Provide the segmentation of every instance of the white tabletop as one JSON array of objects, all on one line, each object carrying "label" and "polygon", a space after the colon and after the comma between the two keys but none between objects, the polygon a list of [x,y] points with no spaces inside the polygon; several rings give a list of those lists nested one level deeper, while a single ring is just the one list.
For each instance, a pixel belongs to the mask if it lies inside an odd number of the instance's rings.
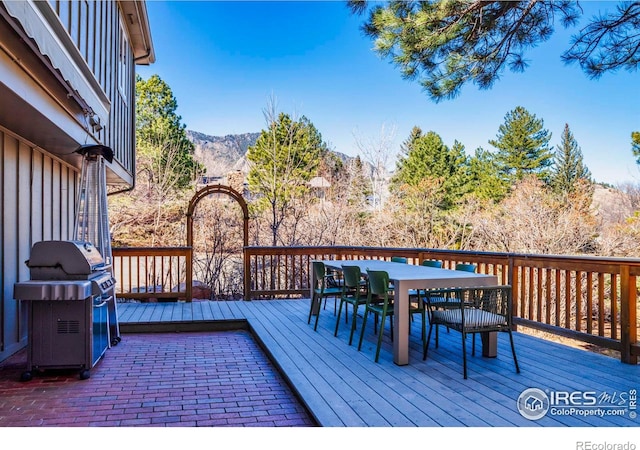
[{"label": "white tabletop", "polygon": [[498,282],[497,277],[493,275],[488,275],[456,270],[429,267],[425,266],[379,260],[322,260],[326,267],[340,270],[342,265],[355,265],[360,267],[362,273],[366,276],[366,270],[385,270],[389,275],[389,279],[395,282],[399,281],[406,282],[406,289],[427,288],[443,288],[464,287],[485,286],[496,285]]}]

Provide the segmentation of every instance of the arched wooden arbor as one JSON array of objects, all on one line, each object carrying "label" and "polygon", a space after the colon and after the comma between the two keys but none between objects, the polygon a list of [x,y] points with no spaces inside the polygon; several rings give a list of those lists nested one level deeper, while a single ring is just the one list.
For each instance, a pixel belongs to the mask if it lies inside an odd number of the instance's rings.
[{"label": "arched wooden arbor", "polygon": [[[248,247],[249,231],[249,218],[248,207],[242,195],[234,189],[229,186],[219,184],[205,187],[196,192],[190,201],[186,214],[187,218],[187,245],[190,249],[190,254],[186,274],[187,281],[186,292],[187,301],[192,301],[193,263],[193,216],[196,206],[202,199],[211,194],[218,193],[225,194],[231,197],[239,204],[242,209],[243,215],[243,247]],[[243,297],[246,297],[250,289],[248,276],[249,272],[248,261],[244,257],[244,267],[243,284],[244,288]]]}]

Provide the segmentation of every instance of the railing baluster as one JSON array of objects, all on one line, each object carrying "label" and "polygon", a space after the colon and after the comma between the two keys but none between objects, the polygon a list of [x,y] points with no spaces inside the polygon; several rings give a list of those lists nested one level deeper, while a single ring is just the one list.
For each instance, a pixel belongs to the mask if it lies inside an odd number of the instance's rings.
[{"label": "railing baluster", "polygon": [[582,330],[581,322],[582,322],[582,271],[576,271],[575,282],[575,330],[579,332]]},{"label": "railing baluster", "polygon": [[605,316],[605,277],[604,273],[599,273],[598,276],[598,335],[604,338],[605,334],[604,326]]},{"label": "railing baluster", "polygon": [[611,295],[610,299],[611,305],[611,316],[610,320],[611,326],[611,333],[610,337],[613,339],[617,339],[618,333],[617,334],[618,318],[618,309],[617,305],[618,297],[618,279],[617,274],[611,274]]},{"label": "railing baluster", "polygon": [[594,289],[593,282],[593,272],[587,272],[587,276],[586,280],[587,284],[586,291],[587,296],[586,313],[586,332],[591,335],[593,331],[593,290]]}]

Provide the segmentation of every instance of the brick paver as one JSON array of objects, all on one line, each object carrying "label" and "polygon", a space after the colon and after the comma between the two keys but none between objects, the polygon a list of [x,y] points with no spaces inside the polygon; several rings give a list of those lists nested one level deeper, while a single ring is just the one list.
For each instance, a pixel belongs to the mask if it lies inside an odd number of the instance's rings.
[{"label": "brick paver", "polygon": [[26,382],[18,381],[26,366],[26,352],[22,351],[0,364],[0,427],[42,426],[87,427],[93,426],[150,427],[200,426],[305,427],[316,425],[273,365],[248,332],[240,330],[222,332],[129,334],[123,335],[122,342],[108,350],[102,360],[93,368],[89,379],[80,381],[77,371],[47,371]]}]

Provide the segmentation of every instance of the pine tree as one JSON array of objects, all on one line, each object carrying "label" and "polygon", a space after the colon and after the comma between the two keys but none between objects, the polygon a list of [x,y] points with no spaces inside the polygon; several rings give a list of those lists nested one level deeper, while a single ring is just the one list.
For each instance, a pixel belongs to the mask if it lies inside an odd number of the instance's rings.
[{"label": "pine tree", "polygon": [[496,159],[499,169],[507,182],[512,184],[523,179],[526,175],[534,174],[543,181],[547,181],[550,173],[550,167],[553,162],[553,154],[548,145],[552,134],[544,128],[544,121],[520,106],[519,106],[506,114],[504,124],[500,125],[497,139],[492,140],[488,143],[497,148]]},{"label": "pine tree", "polygon": [[591,173],[584,163],[582,152],[570,129],[568,124],[565,124],[564,130],[562,136],[561,143],[557,148],[555,154],[555,162],[550,181],[551,186],[556,193],[573,193],[579,180],[591,182]]},{"label": "pine tree", "polygon": [[473,187],[473,192],[478,198],[486,200],[501,201],[507,194],[509,189],[508,185],[501,176],[495,157],[492,153],[480,147],[469,160],[471,183]]},{"label": "pine tree", "polygon": [[293,200],[305,194],[309,188],[307,183],[316,173],[322,157],[327,148],[320,134],[310,121],[305,116],[295,122],[288,114],[272,112],[268,117],[268,129],[262,131],[255,144],[249,147],[247,153],[250,168],[247,180],[249,189],[257,197],[253,203],[255,207],[270,210],[272,245],[278,245],[278,231]]},{"label": "pine tree", "polygon": [[170,87],[157,75],[153,75],[147,81],[137,75],[136,82],[136,147],[139,158],[137,162],[139,172],[145,172],[150,186],[168,184],[170,188],[183,189],[189,186],[192,181],[205,169],[193,158],[194,150],[194,145],[186,136],[186,125],[181,123],[181,118],[176,112],[178,105]]},{"label": "pine tree", "polygon": [[632,152],[636,159],[637,164],[640,164],[640,132],[635,131],[631,133],[632,143]]},{"label": "pine tree", "polygon": [[[347,0],[351,10],[357,14],[369,14],[362,28],[364,33],[374,41],[374,50],[399,68],[404,78],[418,81],[435,102],[456,97],[465,84],[474,83],[481,89],[489,89],[507,68],[514,72],[523,72],[528,65],[524,55],[527,51],[548,40],[559,23],[565,28],[578,24],[584,11],[577,1],[495,1],[473,0],[461,1],[443,0],[370,2],[363,0]],[[566,64],[577,63],[588,77],[597,78],[603,74],[623,68],[630,71],[638,70],[640,50],[640,35],[637,31],[640,14],[640,2],[621,2],[616,6],[585,22],[578,33],[573,36],[571,46],[560,56]]]},{"label": "pine tree", "polygon": [[457,202],[469,189],[468,159],[464,152],[464,146],[456,141],[451,148],[446,146],[439,135],[433,131],[423,134],[419,128],[415,127],[412,131],[410,136],[402,145],[403,152],[396,163],[396,172],[391,181],[390,189],[398,193],[404,184],[415,188],[425,179],[442,179],[441,188],[443,192],[443,202],[441,206],[445,209],[452,209]]}]

